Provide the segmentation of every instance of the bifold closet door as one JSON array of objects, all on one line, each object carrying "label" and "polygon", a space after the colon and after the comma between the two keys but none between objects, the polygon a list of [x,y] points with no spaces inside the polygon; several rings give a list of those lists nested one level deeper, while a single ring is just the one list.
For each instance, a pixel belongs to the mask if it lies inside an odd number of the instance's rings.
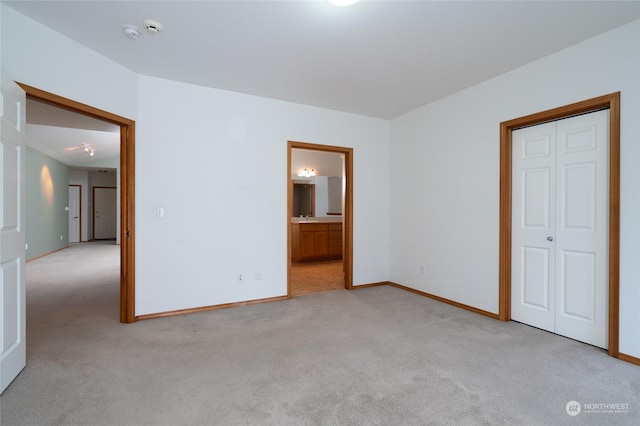
[{"label": "bifold closet door", "polygon": [[608,306],[608,251],[609,163],[608,158],[609,114],[607,110],[587,114],[517,130],[512,133],[512,240],[511,312],[512,319],[603,348],[607,348]]}]

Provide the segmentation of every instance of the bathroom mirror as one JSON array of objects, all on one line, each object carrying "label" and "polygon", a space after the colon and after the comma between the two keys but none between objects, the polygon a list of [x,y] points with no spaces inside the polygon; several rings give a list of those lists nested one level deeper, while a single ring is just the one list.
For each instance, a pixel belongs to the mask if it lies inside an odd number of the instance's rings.
[{"label": "bathroom mirror", "polygon": [[315,185],[311,184],[300,184],[294,183],[293,187],[293,216],[296,217],[307,217],[305,216],[314,217],[315,215]]},{"label": "bathroom mirror", "polygon": [[293,149],[291,153],[291,178],[293,185],[293,207],[292,216],[299,218],[300,216],[319,217],[341,216],[343,208],[344,172],[344,160],[342,155],[337,153],[302,149]]}]

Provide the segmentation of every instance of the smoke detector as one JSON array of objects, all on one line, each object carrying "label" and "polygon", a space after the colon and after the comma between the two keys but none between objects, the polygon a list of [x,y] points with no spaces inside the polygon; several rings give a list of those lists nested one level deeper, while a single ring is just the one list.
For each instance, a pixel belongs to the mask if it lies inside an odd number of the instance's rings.
[{"label": "smoke detector", "polygon": [[158,22],[154,20],[150,19],[145,19],[144,21],[144,25],[146,30],[149,34],[154,35],[158,34],[161,30],[162,29],[162,25]]},{"label": "smoke detector", "polygon": [[134,26],[130,25],[125,25],[123,28],[123,32],[126,37],[130,39],[137,40],[142,34],[141,30]]}]

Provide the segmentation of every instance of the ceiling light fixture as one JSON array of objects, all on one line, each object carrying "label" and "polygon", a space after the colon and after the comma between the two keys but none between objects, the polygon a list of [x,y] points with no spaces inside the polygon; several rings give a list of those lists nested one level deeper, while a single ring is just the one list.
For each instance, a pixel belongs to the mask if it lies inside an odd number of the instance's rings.
[{"label": "ceiling light fixture", "polygon": [[343,7],[350,6],[358,2],[360,0],[328,0],[330,3],[334,5]]},{"label": "ceiling light fixture", "polygon": [[300,177],[309,177],[316,176],[316,173],[314,169],[312,167],[309,171],[307,168],[303,168],[305,169],[297,175]]},{"label": "ceiling light fixture", "polygon": [[142,31],[136,27],[131,25],[125,25],[123,28],[123,32],[126,37],[133,40],[137,40],[142,35]]},{"label": "ceiling light fixture", "polygon": [[90,145],[86,143],[83,143],[79,145],[83,148],[84,152],[88,153],[90,156],[94,156],[95,152],[94,148]]}]

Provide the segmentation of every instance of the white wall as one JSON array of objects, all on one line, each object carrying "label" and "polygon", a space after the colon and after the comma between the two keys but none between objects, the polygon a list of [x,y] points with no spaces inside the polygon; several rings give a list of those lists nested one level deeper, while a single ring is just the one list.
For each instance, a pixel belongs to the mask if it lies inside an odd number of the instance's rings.
[{"label": "white wall", "polygon": [[343,204],[342,200],[343,198],[343,178],[334,176],[328,178],[328,212],[333,213],[342,213]]},{"label": "white wall", "polygon": [[318,176],[343,176],[343,164],[342,155],[338,153],[325,152],[300,149],[293,149],[291,158],[292,174],[296,175],[301,172],[306,168],[309,169],[313,168]]},{"label": "white wall", "polygon": [[[629,355],[640,356],[640,144],[640,20],[630,24],[391,120],[390,135],[390,280],[417,289],[494,313],[498,312],[499,160],[499,122],[621,90],[621,210],[620,351]],[[425,274],[420,276],[420,265],[425,265]]]},{"label": "white wall", "polygon": [[[135,120],[137,116],[137,75],[124,67],[100,55],[4,5],[0,5],[1,52],[0,57],[2,69],[15,80],[46,91],[65,97]],[[83,223],[83,239],[89,238],[90,221],[86,219]],[[83,194],[83,203],[89,198]]]},{"label": "white wall", "polygon": [[110,187],[117,188],[116,175],[115,170],[112,170],[108,173],[102,173],[95,171],[90,171],[92,187]]},{"label": "white wall", "polygon": [[[388,121],[381,120],[140,76],[1,4],[2,67],[17,81],[136,120],[136,315],[201,306],[286,295],[286,248],[287,140],[354,147],[354,285],[388,280],[388,240]],[[155,207],[165,207],[165,219],[155,219]],[[235,281],[239,270],[251,278],[242,283]],[[262,281],[253,280],[255,271],[263,272]]]},{"label": "white wall", "polygon": [[[388,165],[387,161],[388,127],[387,121],[148,77],[140,76],[139,81],[139,119],[137,127],[136,181],[137,185],[136,314],[142,314],[286,295],[287,289],[287,140],[354,147],[354,285],[387,280],[388,239],[387,235]],[[157,220],[154,215],[156,207],[164,207],[165,217]],[[245,273],[246,280],[240,283],[235,279],[238,272]],[[262,280],[254,280],[255,272],[262,273]]]},{"label": "white wall", "polygon": [[124,67],[108,59],[4,5],[0,5],[1,51],[2,68],[16,81],[135,120],[137,113],[136,74]]},{"label": "white wall", "polygon": [[[389,123],[375,119],[140,76],[1,4],[1,67],[16,80],[137,121],[136,172],[136,315],[286,294],[286,140],[354,147],[354,284],[361,284],[389,280],[497,313],[498,241],[498,126],[499,122],[615,91],[622,90],[621,352],[640,357],[640,173],[640,94],[639,21],[392,120],[389,134]],[[235,280],[237,271],[247,272],[249,279],[241,284]],[[154,218],[155,207],[165,207],[165,219]],[[252,280],[255,271],[263,272],[262,281]],[[426,275],[419,275],[420,264],[426,265]],[[257,175],[246,170],[261,170]]]},{"label": "white wall", "polygon": [[329,196],[328,189],[328,176],[317,176],[314,178],[315,184],[315,217],[327,217]]}]

